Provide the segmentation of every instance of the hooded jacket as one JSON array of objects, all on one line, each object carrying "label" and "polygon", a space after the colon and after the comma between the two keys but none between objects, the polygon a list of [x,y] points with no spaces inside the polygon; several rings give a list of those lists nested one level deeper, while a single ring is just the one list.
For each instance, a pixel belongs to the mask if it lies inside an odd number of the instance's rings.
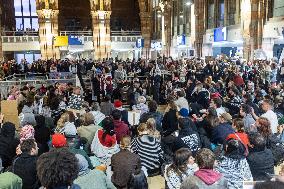
[{"label": "hooded jacket", "polygon": [[213,170],[205,169],[201,169],[197,171],[196,171],[193,176],[188,177],[182,184],[180,189],[184,189],[188,188],[189,185],[195,185],[199,188],[214,189],[226,189],[228,188],[228,184],[226,180],[223,176],[223,175]]},{"label": "hooded jacket", "polygon": [[2,126],[0,137],[0,158],[2,159],[3,167],[6,168],[12,164],[12,161],[13,159],[16,155],[16,149],[19,143],[19,139],[16,139],[15,136],[15,126],[13,123],[7,122]]},{"label": "hooded jacket", "polygon": [[181,148],[186,148],[190,149],[191,153],[192,151],[193,155],[195,155],[197,151],[201,148],[201,144],[199,135],[197,132],[193,131],[193,129],[189,127],[188,127],[181,130],[180,131],[178,136],[175,141],[173,145],[173,152],[174,152]]},{"label": "hooded jacket", "polygon": [[129,130],[128,125],[123,122],[124,121],[118,120],[113,120],[114,126],[114,130],[116,135],[117,143],[120,144],[120,141],[122,137],[130,134]]}]

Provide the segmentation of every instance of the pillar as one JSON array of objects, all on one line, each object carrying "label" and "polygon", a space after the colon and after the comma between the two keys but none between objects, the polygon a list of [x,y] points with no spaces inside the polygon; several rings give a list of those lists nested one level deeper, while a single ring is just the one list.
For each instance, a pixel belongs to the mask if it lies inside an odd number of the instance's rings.
[{"label": "pillar", "polygon": [[90,0],[91,8],[91,13],[93,30],[94,52],[94,59],[101,59],[108,58],[110,57],[111,47],[111,35],[110,26],[111,6],[111,0]]},{"label": "pillar", "polygon": [[244,41],[244,58],[248,60],[252,60],[254,57],[254,52],[256,49],[260,49],[262,46],[263,27],[265,16],[263,4],[262,0],[243,0],[242,3],[242,14],[241,16],[242,30]]},{"label": "pillar", "polygon": [[172,9],[173,5],[172,7],[168,2],[165,6],[164,15],[165,21],[164,25],[165,23],[165,49],[164,53],[166,57],[170,56],[171,52],[170,51],[172,40],[172,31],[171,33],[172,25],[171,19],[172,17]]},{"label": "pillar", "polygon": [[144,39],[144,47],[142,51],[142,56],[149,58],[150,56],[151,41],[152,25],[152,10],[151,6],[152,6],[151,2],[153,2],[150,0],[138,0],[139,4],[140,13],[141,29],[142,36]]},{"label": "pillar", "polygon": [[59,13],[58,6],[58,0],[37,0],[36,3],[37,7],[37,11],[39,23],[39,38],[41,54],[43,60],[52,59],[60,59],[60,52],[59,47],[55,47],[53,41],[54,37],[58,36],[58,17]]},{"label": "pillar", "polygon": [[195,49],[197,57],[202,57],[202,50],[203,40],[203,36],[205,33],[206,28],[205,27],[205,20],[208,19],[204,16],[205,14],[205,0],[194,0],[195,16],[195,21],[196,19],[195,26]]},{"label": "pillar", "polygon": [[2,10],[0,6],[0,63],[3,59],[3,55],[2,44],[2,23],[1,22]]}]

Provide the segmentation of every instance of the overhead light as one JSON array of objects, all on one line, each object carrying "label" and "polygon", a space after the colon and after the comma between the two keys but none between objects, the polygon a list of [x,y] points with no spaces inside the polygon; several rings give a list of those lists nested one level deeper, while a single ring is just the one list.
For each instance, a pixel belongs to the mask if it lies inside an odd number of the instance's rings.
[{"label": "overhead light", "polygon": [[187,3],[186,1],[186,6],[191,6],[192,4],[191,0],[190,2],[189,0]]}]

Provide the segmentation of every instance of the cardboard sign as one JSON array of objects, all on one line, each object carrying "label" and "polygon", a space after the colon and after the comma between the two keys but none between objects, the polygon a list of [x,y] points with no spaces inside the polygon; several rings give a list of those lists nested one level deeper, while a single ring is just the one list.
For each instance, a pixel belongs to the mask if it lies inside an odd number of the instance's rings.
[{"label": "cardboard sign", "polygon": [[16,128],[16,130],[19,130],[19,125],[18,108],[18,104],[16,100],[5,100],[1,101],[1,113],[4,114],[4,122],[10,122],[15,124]]},{"label": "cardboard sign", "polygon": [[138,125],[139,125],[140,115],[141,114],[140,111],[129,111],[128,114],[128,120],[129,124],[133,126]]}]

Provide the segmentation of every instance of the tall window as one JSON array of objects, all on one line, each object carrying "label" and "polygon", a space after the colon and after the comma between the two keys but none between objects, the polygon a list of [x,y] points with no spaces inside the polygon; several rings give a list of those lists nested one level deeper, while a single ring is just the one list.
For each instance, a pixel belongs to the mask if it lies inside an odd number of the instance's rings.
[{"label": "tall window", "polygon": [[38,22],[38,17],[36,13],[36,1],[34,0],[14,0],[15,13],[16,23],[16,29],[25,31],[28,30],[33,30],[37,31],[39,27]]},{"label": "tall window", "polygon": [[219,3],[219,14],[218,19],[219,17],[218,22],[218,27],[223,27],[224,25],[224,19],[225,15],[224,17],[225,11],[224,0],[220,0]]}]

